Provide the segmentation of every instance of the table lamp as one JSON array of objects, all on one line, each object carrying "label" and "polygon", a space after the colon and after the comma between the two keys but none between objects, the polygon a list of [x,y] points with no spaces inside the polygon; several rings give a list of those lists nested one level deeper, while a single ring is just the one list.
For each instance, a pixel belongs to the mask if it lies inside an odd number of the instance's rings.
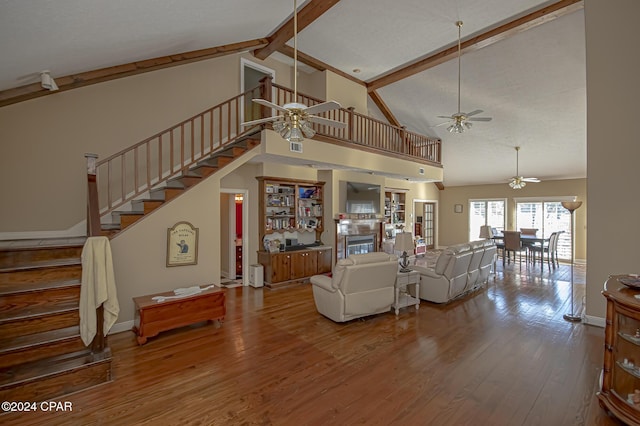
[{"label": "table lamp", "polygon": [[396,234],[395,239],[394,250],[404,252],[401,256],[400,268],[401,266],[400,272],[406,273],[412,271],[408,268],[409,264],[408,256],[409,257],[408,251],[409,252],[413,253],[414,245],[412,233],[408,232],[403,232]]},{"label": "table lamp", "polygon": [[480,229],[480,233],[479,238],[488,239],[490,239],[494,237],[493,232],[491,227],[487,225],[482,225]]}]

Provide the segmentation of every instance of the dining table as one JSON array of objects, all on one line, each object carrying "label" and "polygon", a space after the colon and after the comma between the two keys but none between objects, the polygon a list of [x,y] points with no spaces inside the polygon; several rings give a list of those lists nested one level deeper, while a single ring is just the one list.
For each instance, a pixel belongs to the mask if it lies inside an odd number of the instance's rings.
[{"label": "dining table", "polygon": [[[544,247],[546,243],[548,247],[550,236],[547,237],[527,234],[520,234],[520,240],[523,246],[530,246],[538,244]],[[498,240],[504,240],[504,234],[493,234],[492,238],[496,244]],[[542,251],[541,254],[540,264],[542,269],[544,266],[544,251]],[[533,261],[534,266],[536,260],[534,255]],[[503,258],[506,254],[503,250]]]}]

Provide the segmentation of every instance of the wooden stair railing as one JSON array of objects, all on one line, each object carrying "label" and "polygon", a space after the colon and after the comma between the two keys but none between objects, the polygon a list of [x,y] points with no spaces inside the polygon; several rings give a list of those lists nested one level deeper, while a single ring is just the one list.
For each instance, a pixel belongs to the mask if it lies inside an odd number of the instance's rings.
[{"label": "wooden stair railing", "polygon": [[[234,145],[266,126],[261,125],[245,129],[242,125],[242,121],[273,115],[269,108],[252,103],[251,99],[258,97],[280,105],[294,101],[294,91],[274,84],[271,77],[264,77],[258,87],[246,91],[148,138],[99,162],[93,155],[90,159],[95,166],[95,176],[89,178],[89,185],[95,187],[95,193],[91,195],[92,211],[88,211],[88,225],[94,229],[100,217],[111,213],[120,224],[113,224],[114,233],[121,230],[155,208],[163,201],[167,201],[181,193],[183,189],[196,183],[229,161],[219,154],[229,149],[235,149]],[[425,164],[441,167],[441,141],[397,127],[355,112],[353,108],[342,108],[322,113],[323,117],[344,122],[348,125],[345,129],[313,124],[320,140],[346,143],[351,147],[409,158]],[[299,93],[295,101],[311,106],[324,101]],[[132,202],[132,211],[117,212],[116,208]],[[139,197],[148,192],[151,199],[143,200]],[[160,190],[164,193],[160,197],[154,194]],[[256,144],[248,144],[241,148],[246,149]]]}]

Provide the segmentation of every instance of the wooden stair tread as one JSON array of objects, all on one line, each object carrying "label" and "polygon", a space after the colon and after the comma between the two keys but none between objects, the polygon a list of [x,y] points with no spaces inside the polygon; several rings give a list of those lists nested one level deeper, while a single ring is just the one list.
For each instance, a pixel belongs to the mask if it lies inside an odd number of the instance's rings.
[{"label": "wooden stair tread", "polygon": [[22,386],[26,383],[43,379],[45,377],[57,375],[73,370],[86,367],[92,364],[105,362],[109,362],[111,358],[111,352],[109,348],[100,353],[93,353],[88,349],[81,351],[52,357],[26,363],[8,368],[0,369],[0,388]]},{"label": "wooden stair tread", "polygon": [[50,267],[81,265],[81,258],[66,258],[64,259],[56,259],[36,261],[30,263],[26,265],[18,265],[10,267],[0,268],[0,273],[6,273],[20,271],[32,270]]},{"label": "wooden stair tread", "polygon": [[79,309],[79,305],[78,301],[67,301],[65,302],[60,302],[54,305],[50,304],[44,305],[38,305],[22,309],[16,309],[9,312],[0,312],[0,326],[11,322],[48,316],[77,310]]},{"label": "wooden stair tread", "polygon": [[79,337],[80,333],[80,326],[73,326],[70,327],[43,332],[6,339],[0,339],[0,355],[26,349],[30,347],[47,345],[54,342],[67,340]]},{"label": "wooden stair tread", "polygon": [[37,250],[58,248],[62,249],[67,248],[83,247],[86,237],[75,237],[67,239],[53,238],[35,239],[19,240],[8,240],[0,241],[0,252],[7,251],[14,251]]},{"label": "wooden stair tread", "polygon": [[25,283],[11,283],[3,284],[0,288],[0,297],[4,296],[34,292],[34,293],[48,290],[65,288],[78,286],[81,284],[81,280],[77,279],[72,280],[52,281]]}]

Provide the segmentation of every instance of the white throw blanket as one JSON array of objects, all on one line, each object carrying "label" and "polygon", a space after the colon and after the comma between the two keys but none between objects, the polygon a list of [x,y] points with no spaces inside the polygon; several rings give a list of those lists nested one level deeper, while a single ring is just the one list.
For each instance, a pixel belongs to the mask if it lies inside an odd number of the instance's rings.
[{"label": "white throw blanket", "polygon": [[107,237],[89,237],[84,246],[82,254],[82,278],[79,309],[80,321],[80,332],[83,342],[87,346],[92,342],[97,330],[97,324],[96,309],[103,303],[104,311],[103,332],[105,337],[119,315],[119,306],[117,298],[111,250],[109,241]]}]

